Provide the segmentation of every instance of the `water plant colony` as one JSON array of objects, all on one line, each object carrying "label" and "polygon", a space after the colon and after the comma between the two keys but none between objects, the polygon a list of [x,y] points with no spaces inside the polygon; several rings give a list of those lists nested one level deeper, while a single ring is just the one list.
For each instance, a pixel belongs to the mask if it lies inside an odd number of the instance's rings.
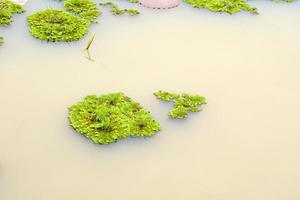
[{"label": "water plant colony", "polygon": [[[182,0],[185,2],[192,5],[195,8],[205,8],[211,11],[216,12],[226,12],[230,14],[233,14],[238,12],[242,10],[247,11],[253,14],[258,14],[257,8],[253,7],[252,6],[248,4],[247,0]],[[280,1],[287,2],[292,2],[297,0],[273,0],[271,1],[280,2]]]},{"label": "water plant colony", "polygon": [[200,105],[206,104],[206,100],[205,97],[197,95],[190,95],[186,93],[181,94],[181,95],[160,90],[154,93],[154,94],[157,98],[168,102],[172,102],[174,107],[173,109],[169,111],[169,116],[174,119],[179,119],[186,118],[188,115],[189,111],[193,112],[197,112],[201,111]]},{"label": "water plant colony", "polygon": [[[13,14],[19,14],[25,12],[25,10],[19,5],[12,2],[8,0],[0,0],[0,26],[6,26],[10,25],[13,19]],[[4,43],[4,39],[1,35],[0,38],[0,46]]]},{"label": "water plant colony", "polygon": [[[112,93],[99,96],[92,95],[85,97],[83,101],[72,105],[69,109],[69,120],[71,125],[77,132],[90,139],[95,143],[100,144],[108,144],[127,137],[149,137],[160,131],[161,128],[158,122],[154,120],[150,113],[143,108],[140,104],[134,101],[120,92],[121,93]],[[174,119],[180,119],[188,117],[188,111],[197,112],[201,110],[199,106],[206,103],[205,98],[198,95],[190,95],[184,92],[182,95],[166,92],[160,90],[153,94],[159,99],[167,101],[173,101],[174,105],[174,109],[169,112],[169,116]]]},{"label": "water plant colony", "polygon": [[[99,96],[86,96],[83,101],[72,105],[69,109],[69,120],[72,127],[78,132],[98,144],[108,144],[127,137],[149,137],[161,130],[160,124],[151,116],[151,114],[138,103],[121,93],[112,93]],[[27,19],[30,33],[35,37],[41,40],[54,42],[63,41],[67,42],[81,39],[88,31],[90,25],[97,22],[97,18],[101,13],[94,2],[91,0],[65,0],[64,3],[65,10],[48,9],[29,15]],[[153,94],[159,99],[173,103],[173,109],[169,111],[169,117],[173,119],[179,119],[186,118],[190,112],[197,112],[201,111],[201,105],[206,104],[205,97],[197,95],[191,95],[186,93],[178,94],[159,90]],[[249,5],[246,0],[182,0],[196,8],[206,8],[212,11],[219,12],[224,12],[233,14],[242,10],[257,14],[257,9]],[[22,13],[26,11],[20,6],[8,0],[0,0],[0,26],[8,26],[12,21],[13,13]],[[113,2],[100,3],[101,6],[110,6],[110,12],[114,15],[121,15],[127,13],[132,16],[139,14],[139,11],[132,9],[121,9]],[[277,2],[281,1],[290,2],[295,0],[273,0]],[[0,46],[4,39],[0,35]],[[137,3],[139,0],[129,0],[133,3]]]},{"label": "water plant colony", "polygon": [[121,9],[117,6],[118,5],[112,2],[103,2],[105,3],[100,3],[101,6],[110,6],[111,8],[110,7],[110,12],[114,15],[122,15],[126,13],[127,13],[132,16],[139,14],[141,13],[137,10],[133,9]]},{"label": "water plant colony", "polygon": [[93,141],[94,143],[105,144],[111,143],[123,138],[130,137],[148,137],[153,135],[160,130],[160,126],[158,122],[155,121],[148,111],[147,111],[138,103],[121,93],[113,93],[96,97],[98,96],[89,96],[85,97],[84,101],[72,105],[69,110],[69,118],[71,125],[75,130]]},{"label": "water plant colony", "polygon": [[[96,3],[91,0],[65,0],[63,3],[66,10],[49,9],[43,10],[28,16],[28,20],[29,30],[33,36],[41,40],[55,42],[59,42],[63,41],[68,42],[81,39],[89,30],[90,25],[97,22],[96,19],[101,13],[97,7]],[[233,14],[242,10],[250,12],[254,14],[258,14],[257,9],[248,4],[247,0],[183,0],[183,2],[190,4],[195,8],[205,8],[215,12],[224,12]],[[21,13],[26,11],[21,6],[8,0],[0,0],[0,26],[8,26],[12,21],[12,15],[15,13]],[[138,10],[128,8],[120,9],[115,3],[111,2],[104,2],[99,4],[102,6],[110,6],[110,12],[114,15],[121,15],[127,13],[132,16],[139,14]],[[292,2],[297,0],[270,0],[277,2],[283,1],[286,2]],[[4,38],[0,35],[0,45],[4,43]],[[138,0],[128,0],[132,3],[138,3]]]}]

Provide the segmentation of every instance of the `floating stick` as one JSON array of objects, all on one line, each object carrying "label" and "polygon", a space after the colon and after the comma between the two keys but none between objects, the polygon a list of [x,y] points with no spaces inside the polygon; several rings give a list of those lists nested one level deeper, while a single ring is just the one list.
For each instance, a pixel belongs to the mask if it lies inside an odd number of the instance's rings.
[{"label": "floating stick", "polygon": [[94,32],[93,36],[92,36],[88,42],[88,43],[85,49],[88,51],[95,37],[95,34],[97,33]]}]

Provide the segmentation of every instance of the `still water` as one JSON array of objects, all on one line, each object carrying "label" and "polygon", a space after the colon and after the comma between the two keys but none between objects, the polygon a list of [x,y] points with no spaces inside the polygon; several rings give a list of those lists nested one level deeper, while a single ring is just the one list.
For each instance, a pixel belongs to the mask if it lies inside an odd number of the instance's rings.
[{"label": "still water", "polygon": [[[98,23],[92,26],[89,34],[79,42],[54,44],[40,41],[32,37],[27,31],[26,16],[40,9],[61,7],[59,2],[52,1],[30,0],[25,6],[28,12],[14,17],[14,23],[9,27],[0,29],[1,35],[5,36],[5,44],[0,49],[0,200],[91,200],[95,199],[168,200],[300,200],[300,128],[299,124],[300,108],[300,55],[300,2],[289,4],[278,4],[267,1],[250,1],[252,5],[257,6],[261,14],[257,16],[242,12],[235,15],[220,14],[192,9],[188,4],[169,10],[153,10],[139,7],[142,14],[136,17],[125,16],[117,17],[111,15],[106,7]],[[163,130],[154,137],[145,139],[126,139],[110,145],[96,145],[75,132],[68,125],[68,107],[89,94],[101,94],[122,91],[148,109],[161,124]],[[168,119],[167,113],[171,106],[156,100],[152,93],[159,89],[176,92],[184,91],[207,96],[208,103],[202,112],[191,115],[187,120],[177,121]],[[84,47],[94,31],[96,36],[91,48],[92,61],[85,58]],[[132,6],[132,4],[121,2],[121,6]]]}]

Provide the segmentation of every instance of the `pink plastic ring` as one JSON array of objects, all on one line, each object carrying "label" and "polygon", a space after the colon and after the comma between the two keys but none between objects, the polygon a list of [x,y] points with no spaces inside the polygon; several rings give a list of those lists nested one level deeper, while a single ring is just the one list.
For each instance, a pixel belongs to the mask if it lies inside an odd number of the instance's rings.
[{"label": "pink plastic ring", "polygon": [[147,7],[157,9],[163,9],[172,8],[178,6],[180,4],[180,0],[139,0],[139,3],[144,6]]}]

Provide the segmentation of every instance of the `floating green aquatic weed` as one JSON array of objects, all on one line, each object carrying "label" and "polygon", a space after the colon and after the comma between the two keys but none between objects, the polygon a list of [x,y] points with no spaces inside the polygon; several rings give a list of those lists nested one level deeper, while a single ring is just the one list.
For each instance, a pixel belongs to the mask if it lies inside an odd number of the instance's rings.
[{"label": "floating green aquatic weed", "polygon": [[111,8],[110,7],[110,12],[114,15],[122,15],[127,12],[123,9],[119,9],[119,8],[115,3],[111,2],[103,2],[105,3],[100,3],[101,6],[110,6]]},{"label": "floating green aquatic weed", "polygon": [[205,97],[197,95],[190,95],[186,93],[184,93],[181,95],[173,93],[171,93],[159,90],[160,91],[155,92],[154,94],[157,98],[168,102],[172,101],[173,103],[174,108],[170,111],[169,112],[169,116],[172,118],[177,119],[186,118],[188,115],[188,111],[197,112],[201,111],[200,105],[206,104],[206,100]]},{"label": "floating green aquatic weed", "polygon": [[274,0],[272,1],[279,2],[285,2],[290,3],[295,1],[297,0]]},{"label": "floating green aquatic weed", "polygon": [[178,94],[168,92],[159,90],[160,91],[155,92],[154,95],[159,99],[164,100],[169,102],[169,101],[177,99],[181,96]]},{"label": "floating green aquatic weed", "polygon": [[130,16],[134,16],[139,14],[141,13],[137,10],[133,9],[125,9]]},{"label": "floating green aquatic weed", "polygon": [[91,22],[96,22],[96,19],[101,13],[96,6],[96,4],[91,0],[65,0],[64,2],[64,6],[66,9],[66,10],[83,18]]},{"label": "floating green aquatic weed", "polygon": [[17,13],[18,14],[25,12],[25,11],[22,6],[14,3],[8,0],[0,0],[0,25],[3,26],[9,26],[13,19],[13,14]]},{"label": "floating green aquatic weed", "polygon": [[32,35],[37,38],[41,40],[49,41],[53,42],[60,41],[73,41],[81,39],[88,31],[88,26],[89,28],[90,23],[89,21],[67,12],[62,10],[49,9],[41,11],[28,16],[27,20],[29,25],[29,29]]},{"label": "floating green aquatic weed", "polygon": [[226,12],[230,14],[233,14],[242,10],[251,12],[253,14],[258,14],[257,9],[251,6],[247,3],[247,0],[182,0],[185,2],[190,4],[195,8],[206,8],[212,11],[217,12]]},{"label": "floating green aquatic weed", "polygon": [[122,15],[126,13],[126,11],[129,15],[133,16],[141,13],[137,10],[133,9],[121,9],[117,6],[118,5],[112,2],[103,2],[105,3],[100,3],[101,6],[110,6],[111,8],[110,7],[110,12],[114,15]]},{"label": "floating green aquatic weed", "polygon": [[138,3],[139,0],[129,0],[130,3]]},{"label": "floating green aquatic weed", "polygon": [[160,126],[158,122],[155,121],[148,111],[147,111],[138,103],[121,93],[111,93],[100,96],[89,96],[85,97],[84,101],[72,105],[69,109],[69,118],[71,126],[78,132],[91,140],[95,143],[102,144],[107,144],[115,142],[119,139],[130,137],[150,137],[160,130]]},{"label": "floating green aquatic weed", "polygon": [[[13,14],[17,13],[19,14],[25,12],[25,11],[22,6],[14,3],[8,0],[0,0],[0,26],[6,26],[10,25],[13,19]],[[1,35],[0,37],[0,46],[2,46],[4,42],[4,39]]]},{"label": "floating green aquatic weed", "polygon": [[0,37],[0,46],[2,46],[4,42],[4,39],[1,35]]}]

